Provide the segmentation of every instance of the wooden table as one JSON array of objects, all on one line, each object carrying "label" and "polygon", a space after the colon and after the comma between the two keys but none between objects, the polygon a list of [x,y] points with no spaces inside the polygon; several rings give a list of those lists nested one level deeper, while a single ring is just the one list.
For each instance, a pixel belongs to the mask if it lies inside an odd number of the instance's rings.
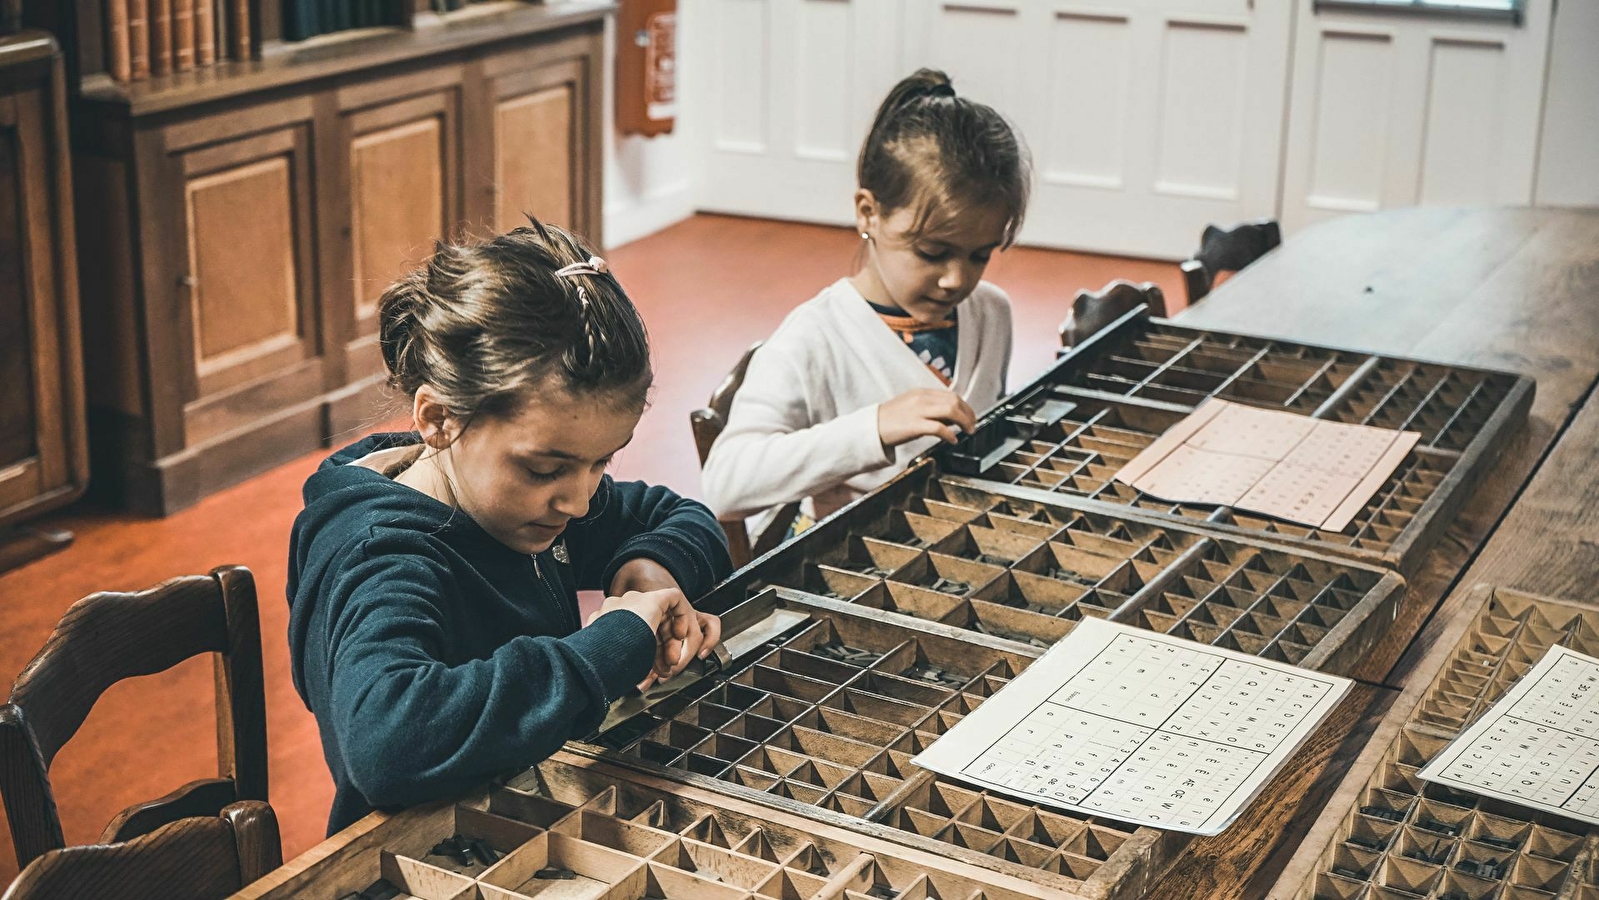
[{"label": "wooden table", "polygon": [[[1469,586],[1482,582],[1599,603],[1599,451],[1599,403],[1590,398],[1599,375],[1599,211],[1504,209],[1416,209],[1339,219],[1306,231],[1232,279],[1179,318],[1185,325],[1244,331],[1449,362],[1510,369],[1536,378],[1537,392],[1525,431],[1509,443],[1499,463],[1416,574],[1394,626],[1356,675],[1391,688],[1353,693],[1333,728],[1369,735],[1410,668],[1438,638],[1444,617],[1433,612],[1462,605]],[[1345,755],[1348,742],[1323,739],[1301,765],[1276,780],[1242,819],[1221,836],[1194,841],[1150,896],[1186,898],[1262,896],[1354,754]]]},{"label": "wooden table", "polygon": [[[1395,625],[1356,673],[1363,679],[1296,761],[1224,835],[1194,841],[1148,895],[1154,898],[1262,897],[1397,694],[1395,687],[1436,634],[1428,619],[1439,605],[1460,605],[1465,587],[1483,580],[1542,593],[1599,601],[1591,586],[1599,575],[1599,512],[1583,500],[1599,496],[1599,401],[1587,402],[1599,377],[1599,212],[1503,210],[1408,210],[1341,219],[1307,231],[1228,282],[1179,319],[1186,325],[1257,333],[1391,354],[1514,370],[1537,378],[1537,393],[1526,428],[1509,443],[1500,461],[1414,577]],[[377,820],[369,818],[244,893],[255,897],[341,843],[361,842]]]}]

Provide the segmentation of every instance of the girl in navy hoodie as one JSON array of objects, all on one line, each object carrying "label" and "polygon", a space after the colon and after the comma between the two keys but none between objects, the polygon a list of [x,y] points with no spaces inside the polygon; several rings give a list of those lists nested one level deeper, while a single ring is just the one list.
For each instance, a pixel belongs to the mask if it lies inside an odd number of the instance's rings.
[{"label": "girl in navy hoodie", "polygon": [[[329,834],[377,807],[404,806],[457,794],[504,772],[538,762],[600,724],[611,702],[640,682],[669,677],[716,646],[720,622],[690,605],[730,569],[724,536],[709,510],[664,488],[614,481],[603,473],[612,456],[630,442],[652,379],[646,332],[637,311],[606,267],[576,236],[535,222],[484,243],[439,246],[428,263],[388,289],[380,300],[380,344],[392,385],[411,399],[415,432],[371,436],[332,455],[308,480],[290,544],[290,641],[295,686],[316,717],[336,789]],[[576,590],[605,590],[608,599],[585,628],[579,620]]]}]

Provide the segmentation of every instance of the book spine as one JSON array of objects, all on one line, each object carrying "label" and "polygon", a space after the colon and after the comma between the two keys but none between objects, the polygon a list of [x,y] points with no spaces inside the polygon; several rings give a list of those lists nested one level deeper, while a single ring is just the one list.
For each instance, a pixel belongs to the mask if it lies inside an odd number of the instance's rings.
[{"label": "book spine", "polygon": [[118,81],[125,82],[130,80],[132,75],[129,27],[129,12],[126,0],[106,0],[108,41],[107,54],[107,66],[112,78]]},{"label": "book spine", "polygon": [[172,0],[149,0],[150,10],[150,41],[151,73],[156,76],[168,75],[173,69]]},{"label": "book spine", "polygon": [[249,61],[253,55],[253,46],[251,30],[249,0],[230,0],[230,29],[232,37],[234,58],[241,61]]},{"label": "book spine", "polygon": [[126,0],[127,19],[130,53],[130,80],[141,80],[149,77],[151,73],[150,60],[148,0]]},{"label": "book spine", "polygon": [[196,37],[195,32],[195,0],[172,0],[173,6],[172,28],[173,34],[173,71],[180,72],[191,70],[194,66]]},{"label": "book spine", "polygon": [[196,65],[207,66],[215,63],[217,56],[215,14],[215,0],[196,0],[195,17],[195,30],[196,40],[195,55]]}]

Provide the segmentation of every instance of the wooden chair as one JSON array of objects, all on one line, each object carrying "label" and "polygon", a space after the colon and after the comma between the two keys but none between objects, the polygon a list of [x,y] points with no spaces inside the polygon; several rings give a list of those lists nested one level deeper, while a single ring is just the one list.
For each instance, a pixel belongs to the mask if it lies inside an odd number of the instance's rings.
[{"label": "wooden chair", "polygon": [[281,844],[277,822],[270,805],[256,800],[227,805],[217,816],[178,819],[147,834],[126,841],[49,850],[29,863],[0,900],[113,900],[220,900],[281,866]]},{"label": "wooden chair", "polygon": [[0,787],[19,866],[65,844],[48,772],[57,752],[76,732],[100,696],[116,681],[156,673],[203,653],[215,653],[216,702],[219,778],[196,780],[159,799],[127,808],[116,816],[101,835],[101,843],[120,843],[182,818],[218,815],[223,808],[240,800],[266,800],[268,791],[265,709],[258,613],[253,579],[247,568],[218,567],[207,576],[181,576],[137,593],[99,592],[73,603],[36,657],[17,676],[8,702],[0,710]]},{"label": "wooden chair", "polygon": [[[690,421],[702,469],[716,440],[725,430],[735,394],[743,384],[750,361],[763,342],[757,341],[749,347],[720,385],[713,391],[707,407],[690,412]],[[731,558],[735,568],[740,568],[782,543],[799,512],[800,504],[797,500],[784,505],[773,520],[759,533],[752,547],[744,518],[732,518],[719,520],[727,536]]]},{"label": "wooden chair", "polygon": [[1200,250],[1190,259],[1181,264],[1189,306],[1196,303],[1210,292],[1219,273],[1240,271],[1282,243],[1279,223],[1271,219],[1259,219],[1237,225],[1230,229],[1222,229],[1211,224],[1203,232]]},{"label": "wooden chair", "polygon": [[1153,315],[1166,316],[1167,308],[1162,290],[1150,281],[1138,285],[1123,279],[1115,279],[1098,292],[1080,291],[1074,299],[1070,313],[1060,327],[1060,337],[1063,350],[1076,346],[1138,306],[1147,306]]}]

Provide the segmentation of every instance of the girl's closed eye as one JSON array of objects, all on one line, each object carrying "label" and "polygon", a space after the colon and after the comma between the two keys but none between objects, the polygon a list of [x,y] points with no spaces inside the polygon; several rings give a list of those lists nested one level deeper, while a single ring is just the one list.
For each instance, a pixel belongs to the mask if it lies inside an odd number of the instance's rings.
[{"label": "girl's closed eye", "polygon": [[556,480],[560,477],[562,470],[561,466],[554,469],[547,471],[541,471],[531,468],[523,467],[528,479],[535,482],[548,482]]}]

